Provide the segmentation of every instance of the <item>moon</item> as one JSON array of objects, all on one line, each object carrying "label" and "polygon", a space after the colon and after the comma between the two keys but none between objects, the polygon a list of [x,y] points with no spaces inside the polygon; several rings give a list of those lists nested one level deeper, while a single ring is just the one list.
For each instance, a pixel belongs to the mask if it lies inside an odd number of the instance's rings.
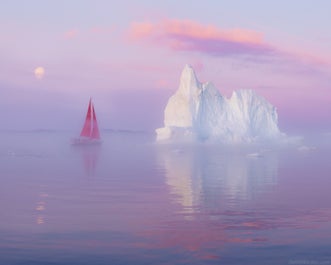
[{"label": "moon", "polygon": [[45,69],[42,67],[37,67],[36,69],[35,67],[34,74],[37,79],[42,79],[45,73]]}]

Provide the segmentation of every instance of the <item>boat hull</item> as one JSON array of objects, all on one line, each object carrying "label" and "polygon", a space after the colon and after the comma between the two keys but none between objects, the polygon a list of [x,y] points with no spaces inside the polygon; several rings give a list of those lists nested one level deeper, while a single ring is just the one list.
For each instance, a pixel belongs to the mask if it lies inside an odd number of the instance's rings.
[{"label": "boat hull", "polygon": [[74,145],[99,145],[103,142],[99,139],[95,139],[89,138],[78,137],[80,138],[74,138],[71,140],[71,144]]}]

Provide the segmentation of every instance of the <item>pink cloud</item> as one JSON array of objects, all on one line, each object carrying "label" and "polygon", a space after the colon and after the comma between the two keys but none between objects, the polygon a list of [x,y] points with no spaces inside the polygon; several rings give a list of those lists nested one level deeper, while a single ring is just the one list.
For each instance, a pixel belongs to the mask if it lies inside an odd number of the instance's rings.
[{"label": "pink cloud", "polygon": [[130,37],[134,39],[138,39],[150,36],[150,35],[154,34],[156,28],[153,24],[149,23],[139,23],[135,22],[131,24],[130,35]]},{"label": "pink cloud", "polygon": [[212,25],[202,25],[196,22],[187,20],[182,21],[180,20],[168,20],[160,24],[165,31],[168,36],[181,36],[191,38],[206,40],[212,40],[210,39],[236,42],[247,43],[261,44],[263,38],[262,34],[251,30],[240,29],[226,30],[222,30]]},{"label": "pink cloud", "polygon": [[165,20],[161,22],[153,24],[148,22],[140,23],[135,22],[131,26],[129,33],[132,40],[136,40],[145,39],[157,44],[166,46],[175,51],[194,51],[204,53],[211,55],[224,55],[247,54],[254,54],[258,53],[263,54],[267,54],[275,52],[274,48],[264,42],[262,33],[256,31],[244,29],[232,29],[228,30],[219,28],[213,25],[203,25],[193,21],[187,20]]},{"label": "pink cloud", "polygon": [[313,64],[316,66],[325,67],[331,69],[331,58],[327,55],[317,55],[309,53],[305,51],[299,51],[295,53],[297,58],[304,64]]},{"label": "pink cloud", "polygon": [[72,30],[69,30],[64,33],[64,37],[67,39],[72,39],[76,37],[77,37],[78,33],[79,33],[78,30],[74,29],[70,29]]},{"label": "pink cloud", "polygon": [[204,25],[194,21],[188,20],[175,20],[167,19],[160,22],[154,23],[146,22],[140,23],[136,22],[132,23],[129,31],[129,35],[132,41],[146,40],[155,45],[166,47],[174,51],[196,52],[202,54],[217,57],[237,57],[241,56],[246,60],[255,63],[271,63],[275,65],[281,65],[287,71],[291,69],[296,72],[316,72],[320,72],[320,67],[331,70],[331,61],[324,56],[320,56],[312,55],[304,51],[289,51],[284,47],[278,47],[264,40],[264,34],[253,30],[239,28],[235,29],[223,29],[213,25]]}]

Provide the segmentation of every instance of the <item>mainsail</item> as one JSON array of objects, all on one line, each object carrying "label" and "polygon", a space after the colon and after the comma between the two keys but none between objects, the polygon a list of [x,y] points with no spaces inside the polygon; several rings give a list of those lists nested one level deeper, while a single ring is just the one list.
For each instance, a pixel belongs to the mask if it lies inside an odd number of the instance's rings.
[{"label": "mainsail", "polygon": [[97,122],[96,116],[93,104],[91,99],[90,99],[86,116],[85,122],[82,130],[80,136],[94,139],[100,139],[100,135]]}]

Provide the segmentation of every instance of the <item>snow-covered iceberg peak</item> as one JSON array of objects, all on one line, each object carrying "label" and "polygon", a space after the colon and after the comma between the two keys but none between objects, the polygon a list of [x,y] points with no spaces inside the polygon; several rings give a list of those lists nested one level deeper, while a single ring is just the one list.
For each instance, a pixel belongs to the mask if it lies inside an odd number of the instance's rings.
[{"label": "snow-covered iceberg peak", "polygon": [[181,75],[179,87],[177,91],[169,100],[165,110],[165,114],[164,123],[166,127],[193,127],[195,122],[198,111],[199,105],[199,98],[202,90],[202,86],[196,77],[195,73],[192,67],[188,65],[186,65],[183,70]]},{"label": "snow-covered iceberg peak", "polygon": [[189,65],[185,65],[180,78],[180,86],[179,84],[178,92],[182,94],[183,95],[189,96],[195,93],[201,89],[201,85],[197,78],[193,68]]},{"label": "snow-covered iceberg peak", "polygon": [[252,90],[241,90],[233,92],[232,96],[228,99],[222,96],[215,86],[211,83],[200,83],[197,78],[192,66],[186,65],[183,70],[181,75],[179,88],[174,95],[170,97],[164,113],[164,127],[156,130],[157,136],[157,140],[173,139],[177,140],[190,139],[215,139],[220,141],[229,143],[234,142],[251,142],[259,140],[273,140],[278,138],[283,134],[279,131],[278,124],[278,118],[276,108],[270,104],[267,100],[257,94]]}]

